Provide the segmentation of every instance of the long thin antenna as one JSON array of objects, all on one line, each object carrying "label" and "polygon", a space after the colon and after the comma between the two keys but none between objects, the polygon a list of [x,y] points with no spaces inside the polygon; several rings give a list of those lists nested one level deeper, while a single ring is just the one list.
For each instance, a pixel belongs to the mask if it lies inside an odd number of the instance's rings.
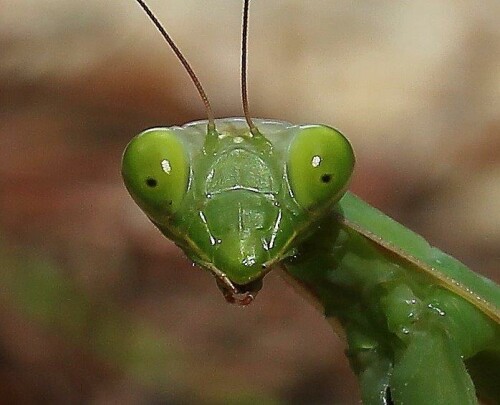
[{"label": "long thin antenna", "polygon": [[136,0],[137,2],[142,8],[156,27],[184,67],[196,87],[199,94],[205,106],[206,112],[208,119],[208,130],[211,131],[215,130],[215,126],[214,115],[207,95],[197,76],[189,63],[175,43],[157,18],[148,6],[143,0]]},{"label": "long thin antenna", "polygon": [[242,34],[241,59],[241,90],[243,109],[245,118],[248,125],[252,134],[257,134],[259,133],[257,128],[254,124],[250,116],[249,109],[247,86],[247,56],[248,28],[249,4],[250,0],[244,0],[243,11]]}]

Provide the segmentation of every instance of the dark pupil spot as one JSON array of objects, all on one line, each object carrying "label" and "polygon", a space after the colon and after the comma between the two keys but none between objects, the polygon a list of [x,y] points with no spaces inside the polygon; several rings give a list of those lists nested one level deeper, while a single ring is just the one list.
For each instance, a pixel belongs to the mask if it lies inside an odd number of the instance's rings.
[{"label": "dark pupil spot", "polygon": [[324,183],[329,183],[331,181],[332,177],[332,175],[327,173],[328,174],[323,174],[321,177],[321,181]]},{"label": "dark pupil spot", "polygon": [[153,188],[157,186],[157,180],[153,178],[147,178],[146,181],[147,186]]}]

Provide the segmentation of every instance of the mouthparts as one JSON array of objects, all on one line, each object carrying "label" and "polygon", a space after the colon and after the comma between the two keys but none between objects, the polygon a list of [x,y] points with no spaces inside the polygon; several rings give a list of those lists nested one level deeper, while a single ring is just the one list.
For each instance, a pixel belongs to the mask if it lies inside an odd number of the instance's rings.
[{"label": "mouthparts", "polygon": [[227,278],[227,275],[222,277],[217,277],[216,282],[218,287],[221,291],[224,297],[228,303],[241,306],[246,306],[253,302],[257,294],[263,286],[263,282],[262,278],[243,285],[236,284]]}]

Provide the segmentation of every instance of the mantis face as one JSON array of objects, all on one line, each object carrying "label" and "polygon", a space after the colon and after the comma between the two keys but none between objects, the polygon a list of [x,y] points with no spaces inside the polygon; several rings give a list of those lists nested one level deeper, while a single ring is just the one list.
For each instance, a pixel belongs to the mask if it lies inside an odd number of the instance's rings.
[{"label": "mantis face", "polygon": [[213,273],[228,300],[235,303],[239,294],[244,296],[238,303],[247,305],[253,298],[252,294],[260,288],[262,278],[275,263],[293,254],[294,247],[341,197],[346,189],[354,166],[354,156],[350,144],[341,133],[329,127],[318,125],[295,126],[284,122],[255,120],[258,130],[252,134],[243,118],[216,120],[217,130],[207,131],[207,121],[196,122],[180,127],[150,129],[140,134],[129,143],[123,155],[122,172],[125,184],[132,197],[154,224],[195,262]]}]

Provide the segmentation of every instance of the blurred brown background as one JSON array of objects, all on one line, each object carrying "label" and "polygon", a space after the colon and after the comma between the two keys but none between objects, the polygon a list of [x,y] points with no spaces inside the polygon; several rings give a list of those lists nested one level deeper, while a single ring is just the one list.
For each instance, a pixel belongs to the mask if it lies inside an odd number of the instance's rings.
[{"label": "blurred brown background", "polygon": [[[359,396],[340,343],[320,315],[272,273],[254,305],[243,309],[227,305],[208,274],[192,266],[176,247],[160,236],[128,196],[119,177],[121,151],[132,136],[150,126],[179,124],[204,117],[202,106],[184,71],[134,1],[64,0],[0,0],[0,402],[5,403],[116,403],[133,404],[236,403],[303,404],[357,403]],[[251,8],[250,61],[250,100],[253,116],[334,125],[348,135],[357,151],[358,167],[352,188],[361,196],[482,273],[498,281],[500,257],[500,4],[497,0],[396,2],[392,1],[254,0]],[[207,90],[218,116],[240,116],[239,65],[240,1],[231,0],[150,0],[150,4],[193,64]]]}]

